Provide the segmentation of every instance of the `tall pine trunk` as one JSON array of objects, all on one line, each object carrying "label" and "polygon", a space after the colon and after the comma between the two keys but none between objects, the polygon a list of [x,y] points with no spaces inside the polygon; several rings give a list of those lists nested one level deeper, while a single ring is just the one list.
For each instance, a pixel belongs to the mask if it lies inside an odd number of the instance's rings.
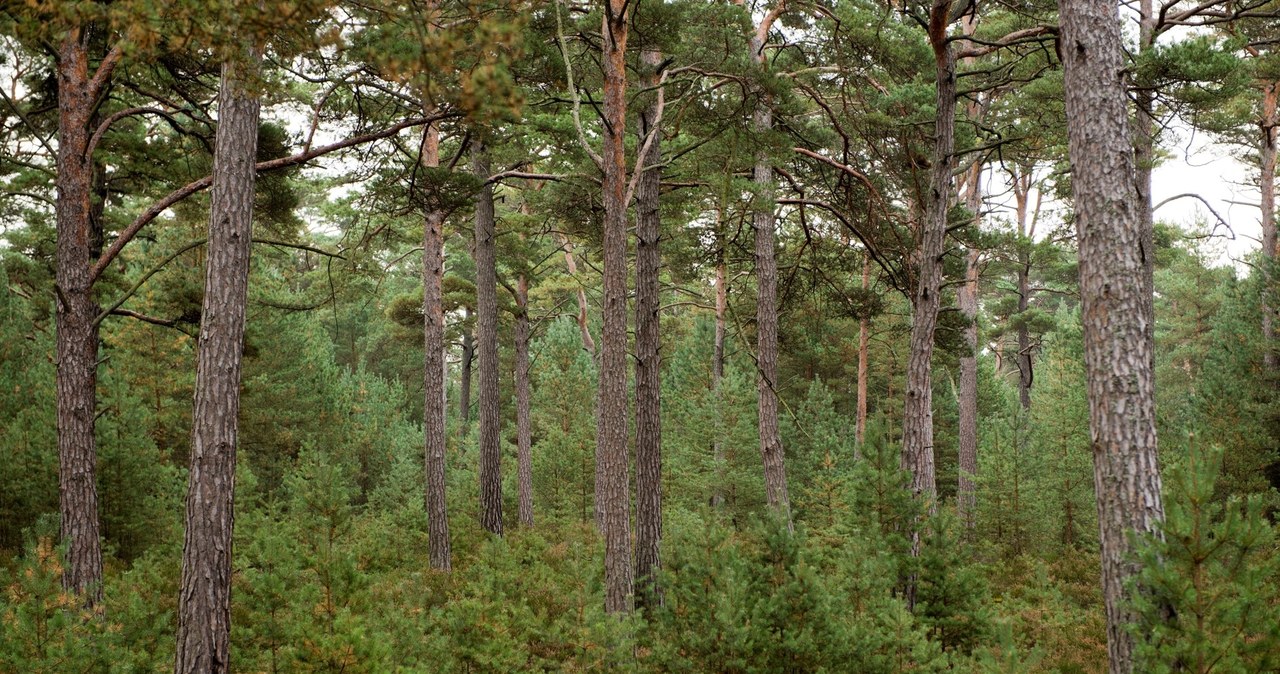
[{"label": "tall pine trunk", "polygon": [[[778,422],[777,371],[778,353],[777,266],[775,251],[775,190],[772,161],[767,150],[762,149],[756,152],[753,176],[756,189],[753,217],[757,287],[757,347],[758,429],[764,472],[767,503],[784,521],[789,532],[793,529],[785,471],[784,453]],[[760,90],[753,116],[754,131],[762,138],[772,131],[773,117],[770,95]],[[762,69],[768,66],[764,49],[770,24],[767,20],[759,26],[750,43],[750,56]]]},{"label": "tall pine trunk", "polygon": [[532,479],[530,385],[529,381],[530,367],[529,355],[530,327],[528,311],[528,278],[522,272],[517,279],[515,338],[515,363],[514,384],[516,391],[518,492],[518,515],[521,526],[530,527],[534,526],[534,509]]},{"label": "tall pine trunk", "polygon": [[[448,571],[451,567],[451,551],[446,498],[446,438],[445,347],[442,284],[444,272],[444,212],[434,205],[429,207],[424,220],[423,288],[424,336],[424,438],[425,502],[428,521],[429,549],[430,568]],[[433,122],[424,129],[420,162],[429,171],[439,168],[439,122]],[[435,110],[428,108],[425,112],[429,115]]]},{"label": "tall pine trunk", "polygon": [[179,608],[175,673],[184,674],[229,672],[230,609],[235,472],[242,359],[250,262],[256,152],[260,107],[256,79],[261,57],[255,50],[239,60],[227,60],[222,66],[214,160],[204,296],[201,315]]},{"label": "tall pine trunk", "polygon": [[[495,216],[492,184],[485,183],[477,196],[474,221],[477,309],[476,333],[478,337],[479,397],[479,471],[481,502],[481,524],[487,531],[499,535],[503,533],[502,490],[501,476],[499,370],[497,347],[497,294],[495,236]],[[472,141],[473,174],[480,180],[487,180],[490,171],[486,148],[480,141]]]},{"label": "tall pine trunk", "polygon": [[633,590],[633,573],[631,556],[627,389],[627,223],[625,141],[626,113],[626,45],[628,37],[627,2],[623,0],[608,0],[602,19],[604,82],[603,200],[604,204],[603,247],[604,297],[597,432],[597,509],[605,542],[605,574],[606,612],[613,613],[630,611]]},{"label": "tall pine trunk", "polygon": [[663,98],[658,69],[662,61],[661,52],[646,48],[641,52],[642,85],[653,90],[651,103],[640,113],[638,133],[641,149],[649,137],[648,148],[642,156],[636,194],[637,217],[636,286],[636,350],[635,373],[636,405],[636,544],[635,558],[638,606],[643,609],[661,604],[661,593],[657,576],[661,566],[660,551],[662,528],[660,352],[660,192],[661,170],[657,168],[661,155],[661,130],[658,126],[662,112]]},{"label": "tall pine trunk", "polygon": [[96,475],[97,451],[95,433],[98,338],[97,305],[92,296],[90,272],[94,246],[91,221],[92,161],[87,155],[94,107],[101,87],[90,74],[87,29],[71,30],[58,48],[57,71],[59,117],[56,189],[56,288],[57,292],[56,345],[57,354],[56,393],[59,476],[60,536],[68,557],[62,580],[64,588],[83,595],[90,606],[101,598],[102,554]]},{"label": "tall pine trunk", "polygon": [[929,37],[934,49],[936,72],[936,117],[931,180],[925,216],[921,222],[913,255],[914,283],[912,290],[912,326],[909,343],[902,445],[902,467],[912,475],[911,491],[926,502],[930,512],[936,511],[936,484],[933,436],[932,395],[932,357],[940,300],[943,248],[951,196],[952,168],[954,164],[954,120],[956,103],[955,57],[947,37],[946,21],[951,0],[938,0],[931,13]]},{"label": "tall pine trunk", "polygon": [[1155,425],[1151,329],[1146,311],[1146,261],[1142,248],[1144,236],[1139,195],[1134,194],[1135,159],[1127,105],[1124,56],[1117,5],[1105,0],[1061,0],[1060,7],[1069,147],[1079,247],[1081,297],[1091,437],[1095,469],[1103,595],[1106,608],[1110,671],[1116,674],[1133,672],[1134,635],[1129,629],[1136,617],[1129,605],[1128,581],[1138,572],[1133,546],[1142,536],[1157,533],[1163,510]]}]

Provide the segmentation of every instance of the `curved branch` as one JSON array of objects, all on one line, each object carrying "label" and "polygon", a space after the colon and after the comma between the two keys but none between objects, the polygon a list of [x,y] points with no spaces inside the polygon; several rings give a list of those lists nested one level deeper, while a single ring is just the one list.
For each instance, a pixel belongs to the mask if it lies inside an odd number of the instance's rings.
[{"label": "curved branch", "polygon": [[[128,243],[138,234],[140,230],[170,207],[211,186],[212,176],[206,176],[178,189],[156,202],[135,219],[116,239],[95,263],[90,273],[89,284],[93,284]],[[419,126],[452,116],[445,113],[426,117],[421,117],[408,120],[379,131],[365,134],[289,156],[257,163],[255,168],[258,173],[299,165],[332,152],[390,137],[407,128]]]}]

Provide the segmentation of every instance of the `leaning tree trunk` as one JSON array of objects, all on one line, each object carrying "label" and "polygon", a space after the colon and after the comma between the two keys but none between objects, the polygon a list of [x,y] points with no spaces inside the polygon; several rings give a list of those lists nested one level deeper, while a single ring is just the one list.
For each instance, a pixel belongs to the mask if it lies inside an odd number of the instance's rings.
[{"label": "leaning tree trunk", "polygon": [[642,67],[646,72],[642,81],[645,88],[654,90],[652,102],[640,113],[638,131],[640,146],[648,142],[648,148],[641,157],[641,174],[637,182],[636,321],[636,347],[635,374],[636,404],[636,544],[635,558],[638,606],[643,609],[661,604],[661,592],[658,582],[662,528],[660,357],[660,192],[661,170],[657,166],[660,159],[661,130],[659,126],[663,103],[659,69],[662,59],[661,52],[646,48],[641,54]]},{"label": "leaning tree trunk", "polygon": [[530,527],[534,526],[534,512],[532,478],[530,395],[529,375],[530,371],[529,355],[530,327],[528,311],[528,279],[522,272],[517,280],[515,339],[515,363],[514,384],[516,391],[518,490],[518,513],[521,526]]},{"label": "leaning tree trunk", "polygon": [[235,470],[243,346],[250,261],[256,154],[260,104],[255,81],[261,56],[253,50],[241,61],[229,60],[223,64],[219,98],[204,295],[201,315],[179,608],[175,671],[179,674],[207,674],[229,672],[230,610]]},{"label": "leaning tree trunk", "polygon": [[630,525],[630,505],[627,406],[627,221],[625,145],[626,107],[626,45],[628,34],[625,0],[608,0],[602,20],[604,80],[604,107],[605,133],[603,153],[603,199],[604,203],[603,256],[604,297],[597,432],[597,455],[599,484],[597,505],[605,541],[605,575],[606,611],[610,613],[629,612],[633,588]]},{"label": "leaning tree trunk", "polygon": [[946,21],[951,0],[940,0],[931,12],[930,39],[934,47],[936,70],[936,104],[935,139],[932,163],[933,168],[926,217],[922,220],[912,261],[915,273],[912,301],[912,328],[910,336],[903,428],[902,467],[912,474],[911,492],[925,501],[930,512],[936,512],[936,484],[933,439],[932,394],[932,356],[940,299],[943,247],[951,196],[952,168],[954,164],[954,120],[956,103],[955,56],[947,39]]},{"label": "leaning tree trunk", "polygon": [[91,121],[100,86],[90,75],[86,31],[72,31],[59,46],[57,70],[59,116],[56,191],[56,287],[57,293],[56,344],[57,351],[56,392],[59,477],[60,534],[67,556],[62,582],[65,588],[83,596],[89,606],[101,599],[102,556],[96,475],[97,450],[95,437],[98,324],[96,319],[99,309],[92,296],[90,270],[92,266],[91,201],[93,165],[87,154]]},{"label": "leaning tree trunk", "polygon": [[[494,203],[492,186],[486,182],[478,194],[474,216],[476,276],[479,385],[479,470],[481,505],[481,524],[489,532],[499,535],[503,533],[500,433],[499,367],[497,349],[497,295]],[[472,141],[473,171],[478,179],[486,180],[489,174],[489,163],[486,150],[481,141]]]},{"label": "leaning tree trunk", "polygon": [[1099,524],[1103,595],[1106,607],[1110,671],[1116,674],[1133,672],[1134,637],[1130,628],[1136,617],[1130,607],[1128,583],[1139,570],[1134,558],[1134,545],[1145,535],[1158,534],[1163,511],[1155,426],[1151,328],[1145,309],[1145,267],[1141,210],[1133,188],[1135,171],[1127,105],[1124,56],[1117,5],[1105,0],[1061,0],[1060,5],[1069,147],[1079,247],[1081,297],[1092,448]]},{"label": "leaning tree trunk", "polygon": [[[758,299],[757,308],[758,430],[764,470],[767,504],[785,521],[788,531],[793,530],[786,479],[783,448],[778,422],[777,370],[778,354],[777,267],[775,251],[775,216],[773,167],[768,151],[761,149],[756,153],[753,174],[756,190],[753,220]],[[757,134],[764,136],[773,130],[773,112],[769,95],[761,90],[753,115],[753,125]],[[761,67],[767,67],[764,48],[769,25],[761,25],[750,44],[750,57]]]},{"label": "leaning tree trunk", "polygon": [[[424,337],[424,438],[425,502],[428,521],[429,562],[432,569],[448,571],[451,567],[451,553],[446,496],[446,436],[445,349],[442,283],[444,272],[444,211],[431,204],[424,221],[423,287]],[[439,122],[432,122],[424,130],[420,162],[429,171],[439,169]],[[428,108],[426,112],[429,117],[434,111]]]},{"label": "leaning tree trunk", "polygon": [[1280,82],[1274,82],[1265,86],[1262,107],[1260,144],[1259,142],[1261,223],[1263,234],[1262,250],[1264,265],[1264,278],[1266,282],[1263,289],[1262,322],[1264,363],[1268,374],[1274,374],[1278,366],[1274,325],[1276,309],[1273,285],[1276,272],[1277,246],[1277,233],[1275,213],[1276,146],[1277,126],[1280,122],[1277,112],[1277,98],[1280,93]]}]

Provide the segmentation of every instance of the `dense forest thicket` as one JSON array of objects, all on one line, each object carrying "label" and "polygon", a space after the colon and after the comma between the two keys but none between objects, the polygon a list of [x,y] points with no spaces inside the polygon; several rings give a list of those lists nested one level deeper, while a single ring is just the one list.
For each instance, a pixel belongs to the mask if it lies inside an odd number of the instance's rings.
[{"label": "dense forest thicket", "polygon": [[[29,0],[0,13],[0,672],[1016,672],[1280,672],[1280,361],[1277,356],[1275,179],[1280,13],[1276,0],[1059,0],[737,0],[312,0],[278,1]],[[1209,136],[1251,170],[1246,221],[1261,223],[1261,246],[1245,259],[1223,259],[1232,223],[1167,224],[1152,197],[1153,171],[1181,140],[1173,128]]]}]

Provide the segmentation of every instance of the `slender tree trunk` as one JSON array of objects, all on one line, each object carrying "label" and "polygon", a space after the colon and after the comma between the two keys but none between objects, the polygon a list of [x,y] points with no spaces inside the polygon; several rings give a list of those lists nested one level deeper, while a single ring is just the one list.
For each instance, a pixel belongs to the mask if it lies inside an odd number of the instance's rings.
[{"label": "slender tree trunk", "polygon": [[661,604],[662,598],[657,576],[661,567],[660,546],[662,535],[662,497],[660,343],[660,191],[661,171],[657,166],[661,157],[661,130],[659,126],[663,103],[659,69],[662,59],[661,52],[647,48],[641,51],[642,85],[647,89],[654,89],[651,102],[640,114],[638,132],[640,148],[652,136],[641,160],[641,175],[637,181],[636,324],[635,388],[636,392],[636,557],[637,604],[642,610]]},{"label": "slender tree trunk", "polygon": [[472,321],[474,315],[470,307],[464,307],[464,323],[462,327],[462,351],[460,367],[459,427],[459,438],[465,438],[469,429],[471,401],[472,369],[475,356],[474,327]]},{"label": "slender tree trunk", "polygon": [[[722,381],[724,373],[725,347],[728,283],[724,235],[720,230],[719,211],[717,217],[717,256],[716,273],[715,320],[711,387],[716,404],[715,420],[719,423],[722,398]],[[715,482],[711,502],[712,507],[720,507],[725,503],[724,487],[726,458],[721,433],[717,432],[713,441],[713,458],[715,469]]]},{"label": "slender tree trunk", "polygon": [[1265,85],[1262,107],[1260,144],[1259,142],[1261,223],[1263,234],[1262,250],[1264,263],[1264,278],[1268,280],[1263,289],[1262,324],[1264,344],[1264,363],[1268,373],[1274,373],[1278,366],[1274,326],[1276,311],[1273,287],[1276,271],[1277,245],[1277,231],[1275,213],[1276,145],[1277,126],[1280,122],[1277,112],[1277,99],[1280,88],[1280,82],[1273,82]]},{"label": "slender tree trunk", "polygon": [[[1019,401],[1024,411],[1029,411],[1031,406],[1031,391],[1034,375],[1029,328],[1024,319],[1019,324],[1016,331],[1017,349],[1017,366],[1019,374],[1018,387]],[[1031,264],[1028,253],[1024,250],[1020,254],[1017,272],[1018,312],[1021,317],[1029,310],[1030,284],[1029,278]]]},{"label": "slender tree trunk", "polygon": [[56,333],[57,351],[56,390],[59,473],[60,535],[68,556],[62,579],[63,587],[82,595],[89,606],[101,599],[102,555],[96,476],[97,457],[95,432],[98,337],[97,315],[100,310],[92,296],[90,273],[92,265],[91,189],[93,169],[91,159],[87,155],[91,119],[99,90],[90,74],[86,30],[72,30],[59,46],[57,69],[59,118],[56,191],[56,281],[57,299]]},{"label": "slender tree trunk", "polygon": [[219,99],[204,296],[202,304],[179,609],[175,671],[179,674],[228,673],[229,669],[230,611],[235,472],[242,359],[250,263],[256,151],[260,108],[259,96],[253,91],[261,57],[255,49],[242,60],[223,62]]},{"label": "slender tree trunk", "polygon": [[519,501],[518,507],[521,526],[530,527],[534,526],[534,511],[532,481],[530,394],[529,374],[530,370],[529,355],[530,327],[528,311],[528,281],[526,275],[522,273],[518,276],[516,300],[517,305],[515,331],[515,368],[514,383],[516,391],[517,441],[518,481]]},{"label": "slender tree trunk", "polygon": [[[773,167],[767,150],[759,150],[755,157],[753,180],[756,186],[753,220],[758,298],[757,311],[758,425],[767,501],[770,507],[783,518],[789,531],[793,531],[785,471],[784,454],[778,422],[777,371],[778,351],[777,264],[775,253],[775,216]],[[761,137],[771,132],[773,124],[773,112],[768,94],[761,91],[753,116],[754,129]],[[750,46],[752,60],[766,68],[765,45],[769,25],[761,25],[753,37]]]},{"label": "slender tree trunk", "polygon": [[1025,166],[1020,173],[1013,176],[1013,189],[1018,230],[1016,280],[1018,323],[1015,334],[1017,346],[1015,364],[1018,370],[1018,385],[1019,401],[1024,411],[1029,411],[1031,406],[1031,390],[1034,380],[1034,366],[1031,350],[1029,327],[1025,319],[1031,297],[1030,276],[1032,263],[1031,250],[1034,243],[1034,226],[1029,221],[1030,193],[1033,186],[1034,166]]},{"label": "slender tree trunk", "polygon": [[[960,359],[958,452],[959,474],[957,500],[958,518],[968,530],[974,528],[976,509],[976,487],[973,479],[977,472],[977,406],[978,388],[977,365],[978,333],[977,317],[978,272],[979,250],[971,247],[966,258],[965,282],[957,291],[957,304],[966,323],[964,332],[965,350]],[[965,203],[974,217],[973,227],[978,227],[980,222],[982,164],[976,161],[970,169]]]},{"label": "slender tree trunk", "polygon": [[931,14],[930,39],[934,46],[936,69],[937,106],[932,176],[926,214],[921,224],[913,259],[915,278],[912,297],[912,328],[910,338],[903,426],[902,467],[912,473],[912,492],[927,503],[930,512],[936,512],[936,484],[933,439],[932,396],[932,357],[935,331],[940,304],[943,247],[951,196],[951,176],[954,163],[954,121],[956,102],[955,58],[947,39],[945,22],[950,0],[939,0]]},{"label": "slender tree trunk", "polygon": [[605,212],[603,231],[604,299],[597,437],[598,493],[597,509],[600,513],[606,550],[605,567],[606,612],[611,613],[630,612],[633,589],[633,577],[630,529],[630,505],[627,406],[627,205],[626,201],[627,175],[625,152],[626,102],[626,46],[628,31],[625,0],[607,0],[602,20],[604,81],[603,199]]},{"label": "slender tree trunk", "polygon": [[[869,356],[870,322],[868,317],[864,316],[859,321],[858,359],[856,388],[857,394],[855,421],[856,451],[860,453],[864,442],[868,407],[867,390],[869,366]],[[864,256],[862,274],[862,287],[865,291],[869,288],[871,259],[869,253]]]},{"label": "slender tree trunk", "polygon": [[[577,319],[583,343],[583,347],[594,359],[597,355],[596,345],[588,326],[588,304],[584,289],[579,282],[577,290],[578,312]],[[573,253],[573,245],[566,236],[561,235],[561,244],[564,251],[566,266],[570,275],[576,279],[578,274],[576,262]]]},{"label": "slender tree trunk", "polygon": [[1069,147],[1079,246],[1081,295],[1086,369],[1099,522],[1103,596],[1106,606],[1110,671],[1114,674],[1133,672],[1134,637],[1129,628],[1136,618],[1129,607],[1126,583],[1139,571],[1132,546],[1142,535],[1157,534],[1163,511],[1155,426],[1151,330],[1145,309],[1146,279],[1140,200],[1133,192],[1134,152],[1128,117],[1123,47],[1117,5],[1105,0],[1061,0],[1060,5]]},{"label": "slender tree trunk", "polygon": [[[481,524],[489,532],[499,535],[503,533],[503,508],[501,476],[499,370],[497,347],[497,290],[495,237],[496,229],[492,186],[486,183],[478,193],[474,218],[476,276],[479,385],[479,438],[481,513]],[[473,173],[484,181],[490,173],[486,147],[479,141],[472,141]]]},{"label": "slender tree trunk", "polygon": [[[424,334],[424,431],[425,501],[428,520],[429,562],[432,569],[447,571],[451,569],[451,552],[446,495],[446,417],[447,403],[445,386],[446,376],[444,320],[442,284],[444,273],[444,231],[445,212],[432,206],[424,218],[423,289]],[[429,171],[439,169],[439,122],[433,122],[424,129],[420,162]],[[425,112],[429,115],[435,111],[428,108]]]}]

